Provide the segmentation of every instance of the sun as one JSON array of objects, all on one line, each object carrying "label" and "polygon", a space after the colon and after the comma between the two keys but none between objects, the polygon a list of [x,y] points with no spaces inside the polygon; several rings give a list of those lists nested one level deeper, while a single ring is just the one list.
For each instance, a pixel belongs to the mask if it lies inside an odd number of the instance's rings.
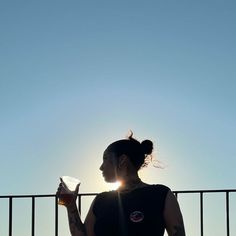
[{"label": "sun", "polygon": [[116,190],[121,186],[121,182],[119,181],[115,181],[117,182],[107,184],[109,185],[109,189],[112,190]]}]

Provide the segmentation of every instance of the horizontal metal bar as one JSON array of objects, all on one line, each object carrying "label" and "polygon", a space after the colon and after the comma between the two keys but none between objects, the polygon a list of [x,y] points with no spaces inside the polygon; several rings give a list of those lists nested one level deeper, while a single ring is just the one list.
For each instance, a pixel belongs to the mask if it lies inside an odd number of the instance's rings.
[{"label": "horizontal metal bar", "polygon": [[[174,190],[173,192],[174,194],[189,193],[218,193],[223,192],[221,193],[230,192],[236,192],[236,189],[219,189],[217,190],[176,190],[178,191]],[[0,195],[0,198],[11,198],[9,197],[18,198],[29,198],[36,197],[34,198],[46,197],[44,198],[50,197],[54,197],[57,195],[55,194],[32,194],[30,195]],[[98,194],[99,193],[79,193],[78,195],[82,197],[85,196],[94,196]]]},{"label": "horizontal metal bar", "polygon": [[0,198],[7,198],[11,197],[18,198],[25,198],[40,197],[55,197],[55,194],[43,194],[45,195],[40,194],[36,194],[34,195],[0,195]]},{"label": "horizontal metal bar", "polygon": [[200,192],[205,193],[217,193],[224,192],[222,193],[229,192],[236,192],[236,189],[223,189],[219,190],[186,190],[182,191],[184,190],[178,191],[173,191],[173,193],[202,193]]}]

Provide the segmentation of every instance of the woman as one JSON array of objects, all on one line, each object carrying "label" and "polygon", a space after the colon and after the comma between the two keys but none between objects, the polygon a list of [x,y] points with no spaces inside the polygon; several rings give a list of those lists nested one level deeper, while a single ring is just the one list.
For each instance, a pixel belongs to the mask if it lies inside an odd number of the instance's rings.
[{"label": "woman", "polygon": [[[163,185],[150,185],[141,181],[138,175],[140,168],[147,165],[148,159],[152,152],[153,148],[153,144],[151,140],[146,140],[141,143],[131,136],[127,139],[119,140],[109,145],[104,152],[103,158],[103,162],[100,169],[106,182],[113,182],[120,181],[121,185],[118,190],[100,193],[95,197],[83,224],[80,218],[76,204],[77,190],[72,197],[72,200],[65,205],[67,209],[70,229],[72,236],[163,236],[166,228],[169,236],[185,236],[185,230],[182,215],[177,200],[169,188]],[[63,184],[60,184],[57,194],[59,196],[68,191]]]}]

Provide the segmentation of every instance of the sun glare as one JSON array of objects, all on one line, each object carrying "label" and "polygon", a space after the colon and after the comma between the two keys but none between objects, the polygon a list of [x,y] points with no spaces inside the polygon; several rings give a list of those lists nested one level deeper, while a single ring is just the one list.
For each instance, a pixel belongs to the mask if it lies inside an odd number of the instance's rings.
[{"label": "sun glare", "polygon": [[109,189],[112,190],[116,190],[120,187],[121,183],[122,182],[116,181],[118,182],[110,183],[109,184]]}]

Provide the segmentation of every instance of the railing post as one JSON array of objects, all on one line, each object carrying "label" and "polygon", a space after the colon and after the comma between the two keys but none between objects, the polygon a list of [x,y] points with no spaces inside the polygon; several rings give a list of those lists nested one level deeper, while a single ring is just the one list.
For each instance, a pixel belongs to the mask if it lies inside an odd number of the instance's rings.
[{"label": "railing post", "polygon": [[80,216],[81,214],[81,195],[79,193],[78,198],[78,209]]},{"label": "railing post", "polygon": [[9,236],[12,236],[12,197],[9,197]]},{"label": "railing post", "polygon": [[31,228],[32,232],[31,235],[34,236],[35,234],[35,198],[33,195],[32,200],[32,224]]},{"label": "railing post", "polygon": [[200,195],[200,228],[201,236],[203,236],[203,231],[204,233],[203,228],[203,193],[201,190]]},{"label": "railing post", "polygon": [[56,194],[55,199],[55,236],[58,236],[58,198]]},{"label": "railing post", "polygon": [[226,224],[227,232],[227,236],[230,236],[229,219],[229,191],[226,191]]}]

